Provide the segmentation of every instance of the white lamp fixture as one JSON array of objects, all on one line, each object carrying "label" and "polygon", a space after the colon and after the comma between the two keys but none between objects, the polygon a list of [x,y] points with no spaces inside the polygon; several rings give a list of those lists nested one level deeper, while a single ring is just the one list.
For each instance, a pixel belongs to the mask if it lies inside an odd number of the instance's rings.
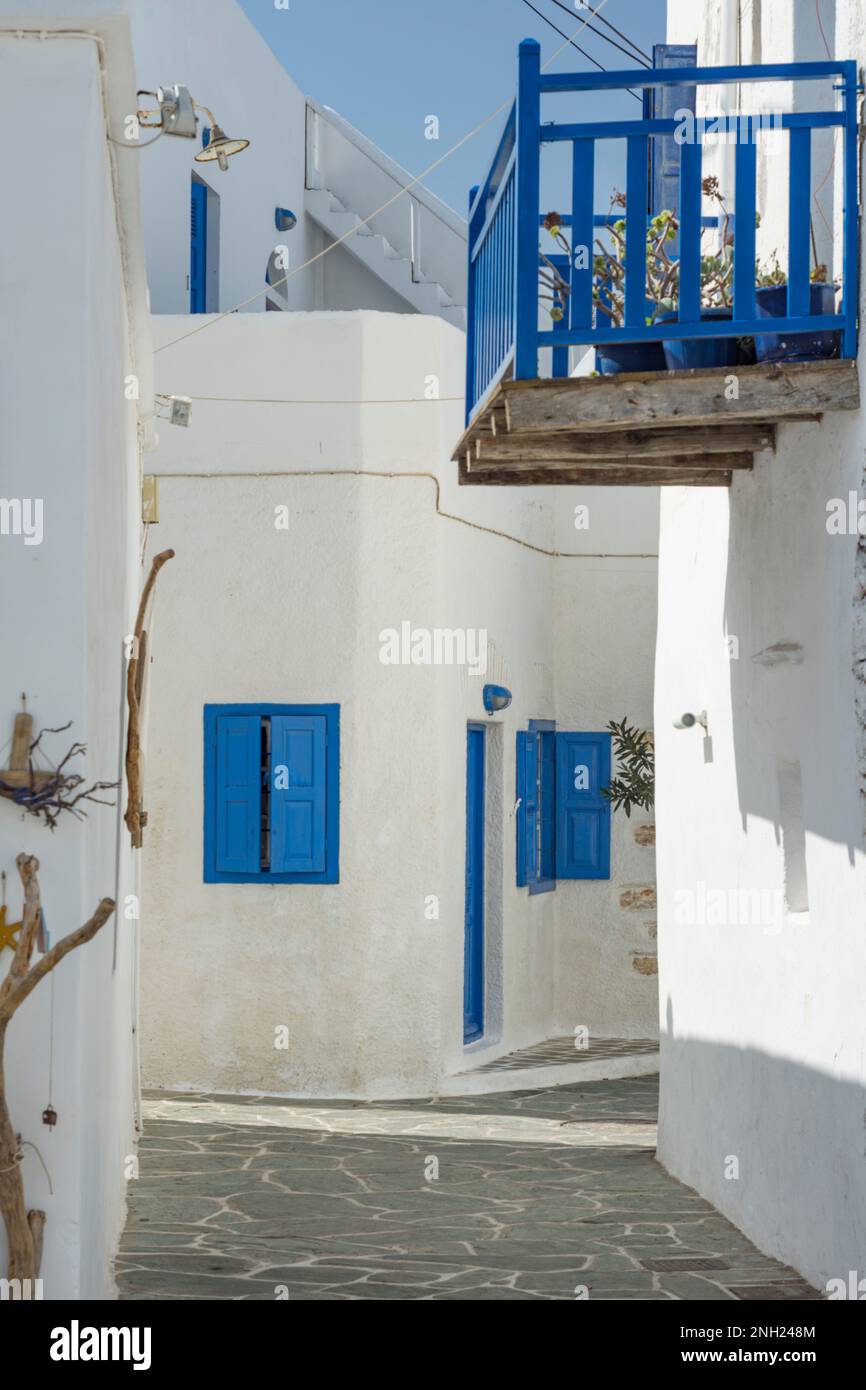
[{"label": "white lamp fixture", "polygon": [[210,133],[207,145],[195,155],[195,161],[200,163],[217,161],[222,172],[228,170],[228,157],[242,151],[248,147],[250,142],[244,138],[229,138],[218,124],[210,111],[204,107],[199,107],[210,119]]},{"label": "white lamp fixture", "polygon": [[[159,109],[138,110],[138,118],[144,128],[157,128],[166,134],[192,139],[196,138],[198,122],[197,111],[202,112],[209,120],[209,138],[207,144],[195,157],[196,162],[217,162],[221,170],[227,170],[229,157],[246,149],[251,142],[244,138],[229,138],[208,108],[194,101],[188,88],[180,83],[170,87],[158,88],[155,92],[142,89],[137,94],[138,98],[145,95],[155,98]],[[159,117],[155,121],[149,117]]]},{"label": "white lamp fixture", "polygon": [[706,733],[708,726],[707,712],[705,710],[697,714],[689,712],[684,713],[672,722],[675,729],[685,729],[700,725]]}]

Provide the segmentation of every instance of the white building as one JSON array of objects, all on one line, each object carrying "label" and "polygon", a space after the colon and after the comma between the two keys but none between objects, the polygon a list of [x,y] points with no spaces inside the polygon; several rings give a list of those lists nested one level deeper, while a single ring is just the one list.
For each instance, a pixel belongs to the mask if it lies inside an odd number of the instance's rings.
[{"label": "white building", "polygon": [[[586,1027],[595,1035],[645,1039],[656,1034],[654,871],[652,843],[615,817],[610,877],[536,894],[517,886],[516,735],[534,720],[556,721],[557,729],[601,734],[612,717],[650,725],[656,570],[657,490],[505,490],[495,497],[458,488],[451,453],[463,421],[466,225],[418,185],[360,233],[287,281],[284,315],[184,318],[190,181],[205,172],[208,210],[219,195],[219,294],[206,307],[225,310],[261,291],[270,253],[285,241],[294,271],[411,180],[337,116],[303,99],[232,0],[223,0],[219,30],[233,39],[214,55],[206,41],[190,54],[172,4],[135,8],[139,86],[151,86],[153,70],[178,72],[230,131],[253,141],[225,174],[193,163],[184,141],[163,142],[143,165],[151,294],[155,316],[157,389],[194,399],[190,431],[165,430],[145,469],[159,481],[159,521],[148,536],[148,553],[175,547],[174,581],[163,586],[153,641],[142,1012],[144,1082],[154,1086],[333,1096],[393,1096],[501,1085],[501,1078],[460,1075],[508,1051]],[[205,707],[221,705],[227,718],[259,706],[339,706],[340,754],[338,882],[207,881]],[[483,970],[475,985],[480,1019],[464,1044],[467,723],[486,724]],[[382,664],[383,633],[405,627],[486,641],[486,670],[472,676],[465,665]],[[508,711],[489,719],[481,702],[485,681],[507,686],[515,696]],[[274,229],[274,205],[297,212],[298,226],[282,238]],[[606,1072],[653,1069],[653,1057],[607,1063]],[[576,529],[578,506],[589,507],[588,529]]]},{"label": "white building", "polygon": [[[8,1105],[22,1137],[27,1204],[46,1209],[46,1297],[110,1297],[109,1269],[133,1155],[140,1029],[143,1083],[166,1088],[374,1099],[502,1088],[482,1065],[518,1048],[586,1028],[592,1037],[650,1038],[662,1023],[660,1159],[758,1242],[819,1286],[862,1266],[866,1212],[862,1167],[866,726],[862,410],[779,427],[777,447],[724,488],[664,489],[641,488],[459,488],[451,454],[462,427],[466,232],[459,218],[419,186],[394,198],[410,177],[342,120],[302,95],[232,0],[50,0],[27,8],[0,0],[0,99],[9,129],[4,186],[17,213],[0,230],[4,344],[15,344],[0,382],[4,501],[43,502],[41,543],[5,521],[0,541],[4,714],[10,735],[23,690],[38,728],[72,723],[93,779],[122,780],[124,647],[150,557],[173,547],[149,632],[145,852],[133,856],[117,805],[48,832],[3,800],[0,839],[11,920],[20,906],[15,854],[38,854],[48,927],[56,937],[80,924],[107,893],[125,909],[28,1002],[8,1034]],[[611,718],[657,730],[660,974],[650,817],[598,819],[586,875],[522,882],[544,856],[545,819],[529,820],[519,759],[570,733],[590,762]],[[815,11],[792,0],[670,3],[668,40],[698,44],[699,65],[800,60],[824,53]],[[194,160],[200,139],[121,149],[137,89],[182,82],[230,133],[252,141],[225,173]],[[815,141],[816,247],[838,271],[841,183],[822,178],[829,136]],[[838,57],[866,60],[866,20],[856,0],[822,0],[824,37]],[[762,159],[763,251],[785,242],[784,204]],[[154,423],[153,391],[193,400],[189,429]],[[510,690],[512,703],[488,716],[482,693],[488,683]],[[707,730],[674,728],[683,711],[706,712]],[[141,896],[141,1012],[137,1023],[139,920],[126,909]],[[653,1058],[626,1057],[604,1074],[652,1068]],[[539,825],[540,849],[518,848],[525,825]],[[151,507],[141,533],[141,475]]]},{"label": "white building", "polygon": [[[660,1157],[671,1172],[703,1193],[766,1251],[793,1265],[818,1286],[861,1268],[866,1240],[866,1184],[863,1155],[866,872],[863,807],[866,742],[864,738],[864,522],[860,519],[866,430],[862,411],[826,414],[821,422],[781,426],[775,454],[760,455],[753,472],[736,476],[730,489],[665,489],[661,509],[659,610],[655,706],[658,765],[659,978],[662,1034]],[[700,65],[803,61],[827,58],[814,7],[786,0],[702,4],[670,0],[668,40],[697,43]],[[827,0],[820,6],[828,48],[839,59],[866,60],[866,15],[859,0]],[[816,151],[813,164],[814,220],[826,260],[840,273],[841,183],[822,179],[830,161]],[[766,196],[774,175],[765,163],[759,186],[770,221],[763,250],[784,244],[784,196]],[[706,709],[713,752],[705,757],[700,731],[676,731],[671,723],[685,708]],[[837,534],[829,518],[853,498],[853,523]],[[836,232],[835,247],[827,245],[825,222]]]},{"label": "white building", "polygon": [[[123,1219],[123,1184],[134,1173],[139,929],[144,1082],[295,1095],[395,1096],[502,1086],[476,1067],[512,1049],[585,1028],[595,1037],[652,1038],[656,1029],[654,855],[646,818],[606,823],[592,862],[601,873],[610,835],[610,876],[517,886],[517,738],[536,720],[601,741],[611,717],[651,723],[658,503],[656,490],[459,491],[450,453],[462,423],[465,225],[421,186],[395,199],[409,176],[344,122],[301,94],[231,0],[46,0],[0,4],[3,115],[11,130],[3,188],[17,213],[2,229],[3,343],[15,343],[1,384],[5,500],[42,498],[45,534],[38,548],[15,532],[1,536],[5,714],[10,734],[23,690],[38,729],[72,722],[94,779],[121,780],[117,803],[49,833],[4,801],[0,821],[11,921],[18,917],[17,852],[36,852],[51,939],[81,924],[106,893],[123,905],[97,940],[66,961],[21,1011],[9,1034],[6,1062],[10,1111],[23,1139],[26,1201],[48,1213],[42,1272],[47,1299],[111,1297],[110,1257]],[[269,797],[272,823],[242,822],[289,866],[286,880],[225,881],[203,826],[212,761],[203,756],[207,706],[266,706],[269,738],[317,742],[328,726],[328,842],[310,846],[307,872],[298,869],[296,809]],[[172,546],[178,554],[161,579],[149,639],[144,856],[133,855],[123,823],[126,643],[151,555]],[[252,141],[226,174],[193,160],[201,141],[130,135],[137,90],[182,82],[230,133]],[[468,727],[485,740],[480,909],[473,915],[470,1021],[465,1018]],[[439,638],[441,664],[384,663],[385,633]],[[159,393],[194,398],[189,430],[154,424],[153,364]],[[509,687],[513,704],[489,718],[481,701],[486,682]],[[155,480],[157,508],[142,533],[141,476]],[[603,1063],[603,1074],[653,1069],[651,1056]],[[207,226],[191,247],[192,200]],[[49,1101],[59,1114],[52,1130],[40,1118]],[[232,819],[231,795],[212,815]]]},{"label": "white building", "polygon": [[[0,552],[2,769],[23,691],[36,729],[71,728],[43,739],[42,750],[56,764],[74,741],[87,744],[86,755],[70,765],[90,782],[121,778],[126,634],[131,633],[139,587],[140,446],[152,412],[152,355],[139,217],[136,157],[110,144],[105,135],[120,136],[135,86],[128,23],[121,3],[22,4],[7,0],[0,4],[0,113],[9,137],[4,158],[4,215],[0,232],[3,369],[0,375],[0,436],[4,505]],[[111,1292],[110,1261],[125,1216],[124,1192],[134,1151],[137,869],[121,821],[125,788],[114,808],[90,804],[86,821],[63,813],[54,832],[4,798],[0,807],[0,866],[6,871],[8,923],[20,921],[22,898],[14,859],[22,852],[38,856],[44,912],[52,944],[84,923],[104,896],[121,905],[96,939],[63,961],[23,1004],[8,1031],[5,1062],[9,1112],[22,1143],[22,1170],[27,1206],[47,1212],[42,1270],[45,1298],[101,1298]],[[41,509],[41,525],[26,533],[15,526],[15,501]],[[58,1116],[53,1129],[41,1117],[50,1103]],[[0,1268],[6,1273],[5,1234],[0,1229]],[[13,953],[4,950],[0,965],[4,976]]]}]

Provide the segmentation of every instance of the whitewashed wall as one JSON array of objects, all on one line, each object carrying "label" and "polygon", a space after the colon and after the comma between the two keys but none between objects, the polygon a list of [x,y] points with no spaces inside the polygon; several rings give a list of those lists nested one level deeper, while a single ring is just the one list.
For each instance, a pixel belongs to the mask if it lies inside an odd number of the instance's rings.
[{"label": "whitewashed wall", "polygon": [[[753,474],[737,476],[728,490],[666,490],[662,499],[656,700],[662,1098],[659,1154],[668,1169],[706,1196],[768,1252],[792,1264],[818,1286],[862,1267],[866,1243],[866,1177],[863,1166],[864,1057],[862,1024],[866,987],[863,929],[866,882],[863,848],[863,702],[857,719],[855,664],[862,683],[863,583],[862,538],[827,533],[827,503],[861,493],[866,430],[862,412],[780,429],[777,454],[759,456]],[[783,798],[787,765],[801,765],[808,911],[774,911],[786,892],[785,859],[798,835]],[[683,892],[730,894],[744,889],[765,892],[769,914],[736,922],[738,903],[715,926],[685,920]],[[866,17],[858,5],[838,4],[837,57],[866,59]],[[717,6],[671,5],[670,39],[693,38],[696,16],[704,34],[715,22]],[[671,723],[683,710],[708,710],[713,755],[706,761],[700,731],[675,731]],[[764,26],[763,61],[791,56],[789,39]],[[775,664],[771,648],[782,643],[802,650]],[[819,56],[794,44],[795,58]]]},{"label": "whitewashed wall", "polygon": [[[4,156],[4,216],[0,222],[0,346],[0,447],[3,495],[43,499],[44,537],[41,545],[25,546],[21,536],[0,535],[0,743],[8,740],[23,690],[37,728],[73,722],[69,732],[45,739],[45,752],[57,761],[74,739],[88,744],[78,768],[91,780],[119,777],[124,635],[129,631],[138,581],[137,532],[138,454],[136,405],[123,396],[126,373],[138,373],[144,406],[149,393],[144,277],[137,231],[137,173],[134,163],[112,171],[104,124],[118,125],[133,85],[129,38],[119,3],[50,4],[0,5],[0,30],[33,27],[88,28],[103,40],[0,36],[0,120],[13,131]],[[136,921],[111,918],[97,939],[63,961],[50,983],[42,983],[16,1016],[8,1033],[6,1062],[10,1113],[26,1144],[23,1172],[27,1204],[47,1211],[42,1274],[46,1299],[110,1297],[112,1286],[110,1260],[123,1219],[126,1160],[133,1151],[133,1002]],[[65,817],[54,834],[4,801],[0,805],[0,864],[7,871],[9,920],[20,918],[21,892],[14,859],[22,850],[39,856],[43,903],[52,943],[84,923],[104,895],[122,900],[135,891],[134,866],[118,832],[118,809],[93,805],[85,822]],[[59,1116],[53,1132],[40,1122],[50,1098]],[[57,131],[74,129],[75,140],[60,141]],[[49,1093],[49,1056],[53,1046],[53,1087]],[[0,1265],[5,1273],[4,1237],[0,1232]],[[52,1193],[33,1145],[51,1175]],[[12,957],[4,951],[0,969],[4,974]]]},{"label": "whitewashed wall", "polygon": [[[142,1019],[145,1081],[150,1085],[353,1096],[430,1093],[444,1075],[469,1065],[462,1044],[466,720],[483,718],[481,680],[453,668],[391,667],[379,663],[379,632],[407,620],[415,626],[488,629],[488,678],[511,687],[515,704],[491,723],[488,837],[488,1030],[482,1049],[497,1054],[583,1023],[645,1033],[655,1016],[655,978],[636,976],[628,951],[637,928],[622,923],[621,884],[565,884],[537,898],[515,888],[515,732],[533,718],[566,716],[598,729],[612,716],[650,717],[656,495],[584,490],[459,489],[450,455],[462,427],[463,335],[434,317],[363,313],[234,317],[157,356],[160,387],[191,395],[377,402],[423,396],[429,377],[438,377],[441,400],[410,405],[263,405],[196,401],[190,431],[166,430],[148,467],[160,475],[160,519],[148,549],[177,546],[175,582],[163,590],[155,636],[150,734],[151,820],[146,848]],[[202,881],[202,707],[206,702],[340,702],[342,711],[341,883],[333,886],[206,885]],[[616,880],[653,875],[615,852]],[[585,558],[555,560],[520,543],[585,552]],[[591,531],[574,532],[574,504],[591,502]],[[156,320],[162,341],[178,338],[188,320]],[[649,559],[594,561],[591,549],[646,555]],[[274,530],[274,506],[291,507],[291,531]],[[290,1026],[290,1051],[274,1050],[274,1027]],[[619,937],[618,966],[600,966],[612,936]],[[574,610],[583,612],[580,659],[574,660]],[[423,916],[428,894],[440,899],[439,921]],[[643,635],[611,637],[613,619]]]}]

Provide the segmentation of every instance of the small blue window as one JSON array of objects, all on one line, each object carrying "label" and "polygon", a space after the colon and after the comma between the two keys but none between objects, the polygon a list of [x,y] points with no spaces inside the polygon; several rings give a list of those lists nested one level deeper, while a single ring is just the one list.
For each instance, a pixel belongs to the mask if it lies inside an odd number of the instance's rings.
[{"label": "small blue window", "polygon": [[204,882],[335,883],[339,881],[339,705],[261,705],[207,705],[204,711]]},{"label": "small blue window", "polygon": [[532,720],[528,731],[517,734],[517,886],[527,886],[531,894],[553,890],[557,879],[609,879],[611,807],[601,791],[611,783],[611,736],[607,733],[556,732],[552,721]]}]

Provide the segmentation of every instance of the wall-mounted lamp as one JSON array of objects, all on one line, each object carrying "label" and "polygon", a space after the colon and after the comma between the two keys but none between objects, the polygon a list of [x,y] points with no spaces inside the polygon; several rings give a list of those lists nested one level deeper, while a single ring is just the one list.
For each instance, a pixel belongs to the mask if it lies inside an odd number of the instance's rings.
[{"label": "wall-mounted lamp", "polygon": [[195,157],[195,162],[208,162],[217,161],[221,170],[225,172],[228,168],[228,157],[246,149],[250,143],[246,138],[229,138],[215,120],[211,112],[204,107],[200,107],[209,117],[211,124],[209,130],[205,132],[207,138],[202,149]]},{"label": "wall-mounted lamp", "polygon": [[698,714],[688,712],[684,713],[673,721],[673,726],[677,729],[685,729],[700,725],[706,733],[708,728],[707,713],[705,709]]},{"label": "wall-mounted lamp", "polygon": [[490,684],[486,684],[483,689],[483,705],[489,716],[506,708],[512,703],[512,694],[506,687]]},{"label": "wall-mounted lamp", "polygon": [[228,157],[247,148],[250,143],[248,139],[227,137],[209,109],[194,101],[188,88],[180,84],[151,91],[142,89],[136,94],[140,98],[143,94],[152,97],[158,102],[158,110],[146,109],[137,111],[139,122],[146,129],[158,128],[165,134],[194,139],[197,133],[198,118],[195,112],[200,111],[207,117],[210,123],[204,134],[203,148],[195,157],[196,162],[218,162],[220,169],[224,171],[228,168]]},{"label": "wall-mounted lamp", "polygon": [[297,216],[291,210],[278,207],[275,210],[275,226],[278,231],[284,232],[293,230],[297,224]]}]

